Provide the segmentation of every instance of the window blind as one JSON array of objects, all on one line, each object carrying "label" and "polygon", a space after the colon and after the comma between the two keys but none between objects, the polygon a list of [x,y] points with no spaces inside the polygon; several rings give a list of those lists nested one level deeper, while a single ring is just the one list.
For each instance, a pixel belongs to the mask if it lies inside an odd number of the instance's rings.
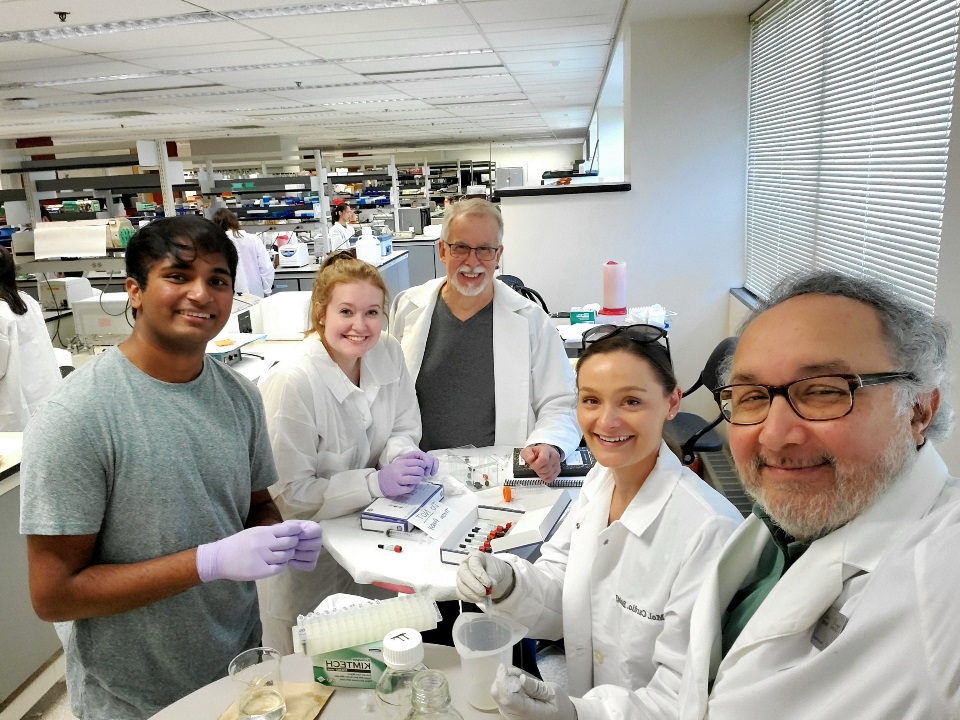
[{"label": "window blind", "polygon": [[932,311],[934,307],[957,47],[958,0],[785,0],[751,18],[750,94],[746,228],[747,289],[764,298],[785,274],[821,267],[881,276]]}]

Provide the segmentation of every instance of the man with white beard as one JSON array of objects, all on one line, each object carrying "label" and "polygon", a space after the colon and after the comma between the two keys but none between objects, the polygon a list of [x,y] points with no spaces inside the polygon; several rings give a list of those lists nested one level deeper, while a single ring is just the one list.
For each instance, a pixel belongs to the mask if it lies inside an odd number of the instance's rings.
[{"label": "man with white beard", "polygon": [[559,475],[561,459],[576,448],[581,436],[575,413],[575,380],[560,337],[546,312],[502,283],[495,281],[494,272],[502,255],[503,222],[498,208],[484,199],[462,200],[447,210],[438,247],[448,275],[402,292],[395,302],[390,324],[391,332],[401,341],[408,368],[415,381],[423,425],[422,450],[473,445],[477,447],[500,445],[521,447],[524,459],[543,481],[550,483]]},{"label": "man with white beard", "polygon": [[960,488],[931,443],[946,439],[953,417],[946,401],[948,329],[939,321],[879,282],[821,271],[783,285],[744,326],[726,386],[717,390],[717,399],[730,424],[730,447],[744,484],[756,502],[754,513],[732,536],[697,599],[691,621],[691,640],[680,691],[682,719],[743,720],[778,718],[927,720],[960,717],[960,560]]}]

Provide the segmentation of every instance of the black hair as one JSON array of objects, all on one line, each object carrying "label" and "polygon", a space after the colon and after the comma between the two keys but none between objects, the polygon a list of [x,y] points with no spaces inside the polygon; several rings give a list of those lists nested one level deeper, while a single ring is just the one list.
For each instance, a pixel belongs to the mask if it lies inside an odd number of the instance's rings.
[{"label": "black hair", "polygon": [[640,343],[623,333],[618,333],[588,345],[578,359],[576,367],[578,375],[584,362],[592,356],[620,351],[627,352],[647,362],[654,371],[657,380],[664,390],[665,394],[670,394],[679,386],[669,357],[665,346],[657,342]]},{"label": "black hair", "polygon": [[343,213],[345,209],[352,208],[348,203],[342,203],[332,208],[331,212],[332,222],[338,222],[342,213]]},{"label": "black hair", "polygon": [[17,290],[16,281],[16,265],[11,252],[5,248],[0,248],[0,299],[4,300],[15,314],[22,315],[26,313],[27,307]]},{"label": "black hair", "polygon": [[153,264],[170,256],[180,262],[190,262],[199,255],[220,254],[227,260],[232,284],[235,280],[238,258],[236,247],[223,230],[213,222],[196,215],[186,215],[156,220],[139,229],[129,241],[125,254],[126,275],[135,280],[142,290],[146,288],[148,273]]}]

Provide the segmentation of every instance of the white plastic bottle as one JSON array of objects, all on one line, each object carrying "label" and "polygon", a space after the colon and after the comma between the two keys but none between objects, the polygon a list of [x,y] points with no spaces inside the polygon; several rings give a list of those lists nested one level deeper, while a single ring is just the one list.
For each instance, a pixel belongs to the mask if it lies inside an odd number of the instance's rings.
[{"label": "white plastic bottle", "polygon": [[363,261],[374,265],[378,265],[381,257],[380,242],[373,234],[371,226],[365,224],[362,228],[361,236],[356,243],[357,258]]},{"label": "white plastic bottle", "polygon": [[421,633],[411,628],[400,628],[387,634],[383,641],[383,659],[388,668],[381,676],[376,688],[377,704],[381,717],[385,720],[403,720],[412,710],[411,698],[413,678],[418,671],[425,669],[422,662],[424,653]]}]

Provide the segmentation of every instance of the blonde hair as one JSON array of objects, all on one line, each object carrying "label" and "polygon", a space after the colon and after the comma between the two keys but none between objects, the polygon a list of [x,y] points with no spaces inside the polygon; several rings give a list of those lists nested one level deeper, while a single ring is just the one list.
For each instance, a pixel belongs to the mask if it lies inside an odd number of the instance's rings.
[{"label": "blonde hair", "polygon": [[311,298],[311,323],[307,334],[316,332],[326,347],[326,342],[323,336],[321,321],[331,300],[333,291],[337,285],[358,282],[366,282],[381,290],[384,296],[383,309],[386,313],[388,298],[388,291],[384,281],[377,268],[356,258],[349,252],[339,252],[328,257],[317,274]]}]

